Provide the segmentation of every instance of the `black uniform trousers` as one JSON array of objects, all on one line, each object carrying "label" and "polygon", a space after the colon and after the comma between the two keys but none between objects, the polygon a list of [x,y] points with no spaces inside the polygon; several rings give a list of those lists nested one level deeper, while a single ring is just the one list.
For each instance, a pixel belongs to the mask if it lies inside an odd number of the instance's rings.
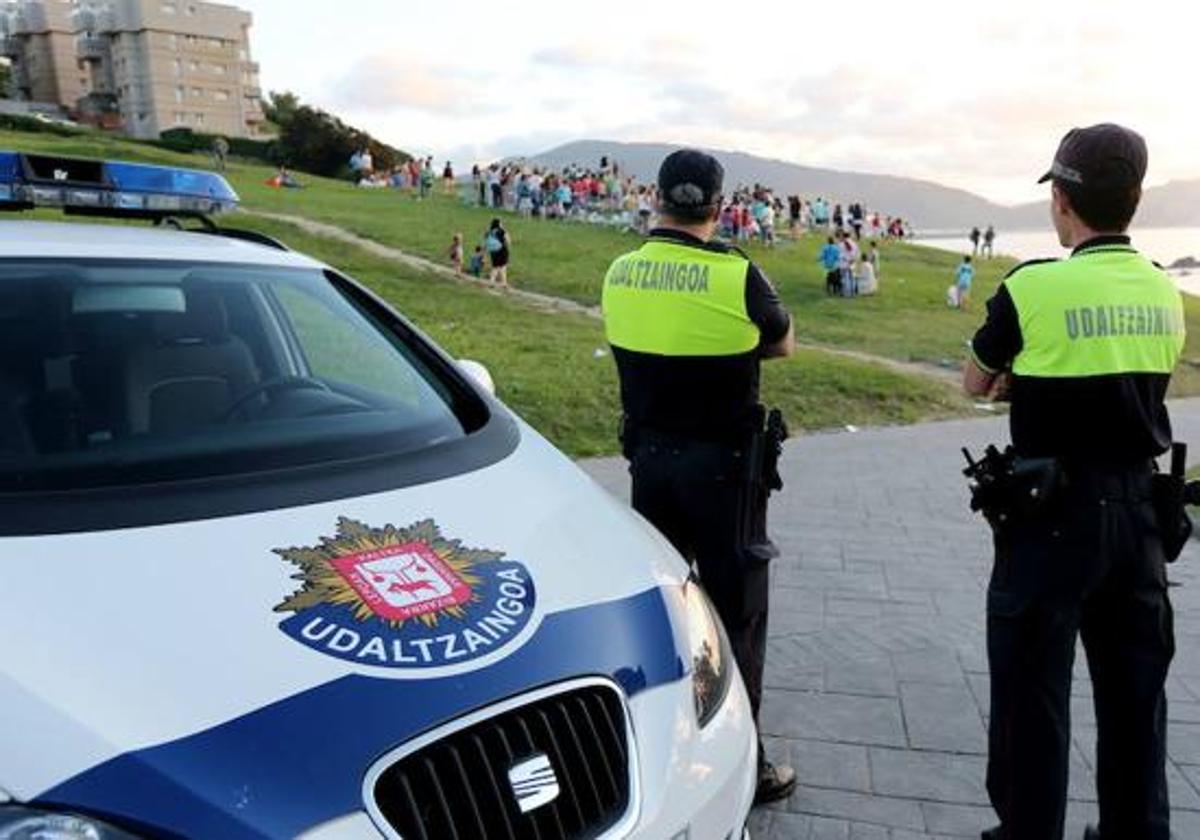
[{"label": "black uniform trousers", "polygon": [[745,517],[744,449],[726,444],[676,439],[640,434],[628,452],[632,482],[632,506],[661,532],[684,557],[695,564],[701,582],[721,618],[749,696],[756,722],[760,708],[767,633],[769,565],[748,551]]},{"label": "black uniform trousers", "polygon": [[1070,747],[1070,693],[1077,636],[1081,636],[1091,677],[1097,726],[1096,775],[1102,840],[1168,840],[1170,815],[1165,773],[1167,715],[1164,685],[1174,650],[1173,615],[1167,592],[1164,556],[1150,496],[1150,472],[1148,468],[1123,472],[1070,471],[1069,488],[1045,516],[1000,527],[996,535],[996,556],[987,602],[987,638],[991,680],[991,708],[987,788],[1001,823],[1001,840],[1058,840],[1063,837]]}]

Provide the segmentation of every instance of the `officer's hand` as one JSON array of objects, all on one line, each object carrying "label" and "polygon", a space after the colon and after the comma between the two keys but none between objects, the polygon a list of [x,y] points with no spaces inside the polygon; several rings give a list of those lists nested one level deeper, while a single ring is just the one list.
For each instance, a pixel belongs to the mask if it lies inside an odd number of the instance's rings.
[{"label": "officer's hand", "polygon": [[989,398],[994,402],[1009,402],[1011,398],[1012,375],[1008,372],[1002,372],[994,378],[989,394]]}]

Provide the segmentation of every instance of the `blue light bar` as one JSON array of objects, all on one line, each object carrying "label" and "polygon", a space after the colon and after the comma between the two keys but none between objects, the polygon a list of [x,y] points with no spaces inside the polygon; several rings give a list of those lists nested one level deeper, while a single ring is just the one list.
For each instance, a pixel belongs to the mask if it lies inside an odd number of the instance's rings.
[{"label": "blue light bar", "polygon": [[0,210],[58,207],[65,211],[93,215],[156,218],[174,214],[206,216],[234,209],[240,199],[222,175],[197,170],[113,161],[101,161],[36,155],[0,150]]}]

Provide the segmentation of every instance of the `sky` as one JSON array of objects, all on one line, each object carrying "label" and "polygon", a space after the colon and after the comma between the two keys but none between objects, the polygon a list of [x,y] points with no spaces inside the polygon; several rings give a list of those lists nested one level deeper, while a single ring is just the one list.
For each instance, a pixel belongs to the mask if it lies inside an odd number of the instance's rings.
[{"label": "sky", "polygon": [[1200,4],[1177,0],[953,0],[860,0],[856,3],[742,2],[463,0],[416,4],[409,0],[226,0],[254,13],[251,43],[265,90],[287,90],[400,148],[462,165],[536,153],[576,139],[667,142],[741,151],[813,166],[920,178],[966,189],[1007,205],[1045,197],[1035,179],[1046,170],[1059,140],[1069,127],[1119,121],[1143,133],[1151,150],[1147,185],[1200,176],[1200,111],[1193,91],[1200,37]]}]

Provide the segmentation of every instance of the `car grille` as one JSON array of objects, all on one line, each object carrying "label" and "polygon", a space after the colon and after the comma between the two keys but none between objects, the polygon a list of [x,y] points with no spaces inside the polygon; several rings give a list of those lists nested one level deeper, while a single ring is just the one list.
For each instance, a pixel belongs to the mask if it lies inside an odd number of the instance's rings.
[{"label": "car grille", "polygon": [[[551,840],[595,838],[619,822],[629,807],[631,776],[624,705],[614,686],[589,685],[538,699],[454,732],[399,759],[378,776],[372,792],[380,813],[403,840],[493,840],[497,838]],[[553,769],[560,792],[553,800],[522,814],[508,771],[525,761],[544,755]]]}]

